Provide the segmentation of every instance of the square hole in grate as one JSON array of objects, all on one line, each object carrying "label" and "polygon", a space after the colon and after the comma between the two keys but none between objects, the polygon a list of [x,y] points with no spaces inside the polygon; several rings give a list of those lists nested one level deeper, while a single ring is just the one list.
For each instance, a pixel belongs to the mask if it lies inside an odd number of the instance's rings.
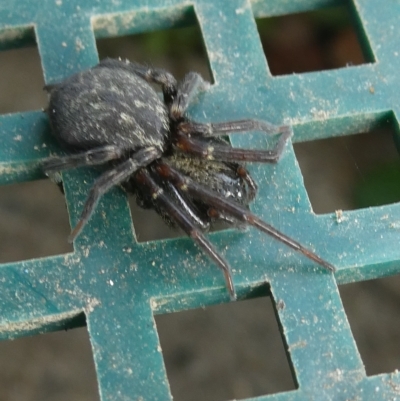
[{"label": "square hole in grate", "polygon": [[320,10],[267,18],[256,18],[257,25],[265,55],[272,75],[280,75],[333,69],[353,65],[357,65],[374,61],[369,45],[355,11],[346,6],[341,6]]},{"label": "square hole in grate", "polygon": [[49,180],[38,180],[29,182],[0,186],[0,263],[4,263],[65,253],[72,252],[73,248],[67,241],[70,230],[69,220],[64,197],[58,187]]},{"label": "square hole in grate", "polygon": [[[97,47],[100,59],[109,57],[126,59],[154,67],[161,68],[168,70],[179,80],[183,78],[186,73],[193,71],[200,73],[205,80],[213,82],[212,77],[200,27],[198,23],[191,26],[168,29],[112,38],[97,39]],[[157,85],[159,92],[161,88]]]},{"label": "square hole in grate", "polygon": [[[0,52],[0,75],[2,79],[0,81],[0,114],[40,109],[46,107],[47,103],[47,96],[43,89],[44,85],[44,81],[39,53],[37,47],[33,45],[35,42],[34,37],[34,29],[29,27],[21,33],[24,39],[17,43],[9,43],[7,49],[4,49],[4,42]],[[16,48],[12,48],[13,45],[17,46],[28,45],[32,47]],[[11,38],[15,36],[10,34]]]},{"label": "square hole in grate", "polygon": [[62,401],[66,400],[95,401],[99,400],[96,376],[89,338],[86,327],[72,330],[38,335],[0,342],[0,375],[1,399],[9,401]]},{"label": "square hole in grate", "polygon": [[344,307],[351,327],[352,332],[366,369],[367,375],[373,375],[392,372],[400,369],[400,327],[397,323],[400,319],[400,311],[399,307],[400,299],[399,291],[400,285],[400,276],[390,277],[342,285],[339,288]]},{"label": "square hole in grate", "polygon": [[172,394],[175,401],[215,401],[251,397],[296,389],[270,298],[265,297],[250,300],[164,315],[156,315],[156,322]]},{"label": "square hole in grate", "polygon": [[[178,80],[183,78],[186,73],[193,71],[199,72],[206,81],[213,82],[206,51],[204,45],[200,25],[196,22],[194,25],[149,32],[119,37],[98,39],[97,46],[100,60],[107,57],[115,58],[119,57],[140,63],[147,64],[159,68],[164,68],[171,72]],[[141,242],[178,237],[184,235],[182,231],[169,227],[157,213],[150,209],[145,210],[138,206],[134,197],[129,196],[129,203],[137,240]],[[193,21],[196,21],[194,10],[188,9]],[[153,85],[157,91],[161,91],[159,86]],[[220,229],[219,225],[216,229]]]},{"label": "square hole in grate", "polygon": [[398,184],[400,180],[400,157],[394,141],[396,134],[393,120],[389,119],[386,123],[365,133],[297,143],[294,144],[294,150],[302,172],[306,189],[314,211],[318,214],[333,212],[337,210],[351,210],[388,204],[400,201],[400,188]]}]

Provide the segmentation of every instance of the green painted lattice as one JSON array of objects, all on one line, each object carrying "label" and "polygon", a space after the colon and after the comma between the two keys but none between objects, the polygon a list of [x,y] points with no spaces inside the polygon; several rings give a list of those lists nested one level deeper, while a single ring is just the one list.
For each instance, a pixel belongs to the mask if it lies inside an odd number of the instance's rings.
[{"label": "green painted lattice", "polygon": [[[46,83],[56,82],[73,73],[94,65],[98,61],[95,38],[124,35],[177,26],[189,22],[194,12],[201,28],[215,83],[190,110],[191,117],[217,121],[252,117],[293,124],[296,142],[362,132],[389,120],[399,135],[400,91],[400,68],[399,0],[353,0],[352,6],[369,64],[321,72],[275,77],[271,77],[253,18],[281,15],[339,4],[329,0],[278,1],[274,0],[193,0],[189,3],[178,0],[72,0],[68,1],[46,0],[35,3],[30,0],[7,0],[0,5],[0,41],[2,48],[12,48],[35,39],[39,48]],[[52,257],[0,265],[0,330],[3,340],[78,325],[85,314],[91,340],[102,400],[170,400],[171,396],[155,327],[153,315],[229,301],[222,274],[206,259],[198,257],[198,251],[188,238],[138,244],[135,239],[126,196],[116,188],[103,198],[94,216],[74,245],[74,253]],[[280,163],[274,166],[250,166],[261,190],[251,210],[279,229],[310,247],[339,269],[334,277],[309,261],[252,229],[242,232],[232,230],[211,234],[212,241],[225,253],[232,266],[239,298],[247,298],[265,283],[269,283],[282,328],[298,389],[256,399],[291,400],[394,400],[400,398],[400,375],[396,373],[367,377],[340,300],[337,285],[400,273],[400,204],[347,212],[340,223],[333,215],[313,215],[292,146],[288,146]],[[51,138],[46,115],[41,110],[0,116],[1,150],[1,185],[42,178],[38,165],[40,160],[60,150]],[[85,170],[64,174],[66,198],[72,224],[76,222],[95,172]],[[244,135],[232,138],[233,146],[266,147],[265,136]]]}]

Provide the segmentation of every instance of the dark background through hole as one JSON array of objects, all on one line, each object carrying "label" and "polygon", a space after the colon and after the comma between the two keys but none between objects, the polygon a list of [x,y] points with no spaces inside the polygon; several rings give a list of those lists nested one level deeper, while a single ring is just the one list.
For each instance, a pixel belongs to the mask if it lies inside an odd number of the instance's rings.
[{"label": "dark background through hole", "polygon": [[[156,321],[162,347],[172,394],[175,401],[190,401],[205,400],[214,401],[246,398],[296,389],[290,369],[270,298],[263,297],[256,299],[165,315],[156,316]],[[193,389],[191,377],[196,377],[200,385]]]}]

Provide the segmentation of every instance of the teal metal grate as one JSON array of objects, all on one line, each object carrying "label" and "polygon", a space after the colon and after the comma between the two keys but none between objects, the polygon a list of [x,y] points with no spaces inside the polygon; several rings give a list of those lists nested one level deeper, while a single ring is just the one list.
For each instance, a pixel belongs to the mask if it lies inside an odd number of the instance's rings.
[{"label": "teal metal grate", "polygon": [[[220,120],[254,117],[293,124],[296,142],[363,132],[389,120],[399,135],[400,85],[398,74],[400,59],[400,36],[398,32],[399,1],[353,0],[352,7],[369,64],[322,72],[272,77],[260,44],[254,18],[305,11],[339,4],[328,0],[291,1],[201,0],[186,2],[175,0],[75,1],[47,0],[37,5],[25,0],[11,0],[0,7],[0,45],[5,49],[37,41],[46,82],[51,83],[98,63],[95,38],[124,35],[186,24],[197,18],[202,31],[215,83],[189,111],[198,120]],[[136,242],[126,198],[117,188],[104,197],[90,223],[74,245],[74,253],[2,265],[0,269],[0,338],[7,339],[80,325],[85,315],[91,340],[102,400],[167,400],[171,398],[153,315],[229,301],[220,272],[198,255],[196,248],[187,238],[141,243]],[[392,275],[400,272],[399,230],[400,203],[343,213],[346,218],[338,221],[333,214],[316,216],[312,211],[293,150],[289,145],[281,162],[275,166],[250,166],[261,188],[252,208],[254,212],[289,235],[313,247],[317,253],[338,267],[335,277],[254,230],[243,233],[232,230],[211,234],[212,240],[227,256],[232,265],[239,298],[249,298],[268,282],[275,302],[298,389],[256,399],[287,400],[395,399],[400,397],[400,377],[397,372],[367,377],[348,324],[337,289],[339,284]],[[59,151],[51,138],[46,116],[41,110],[0,116],[0,133],[2,140],[0,182],[5,184],[43,178],[38,166],[41,159]],[[66,200],[72,224],[76,222],[90,184],[96,176],[92,170],[64,174]],[[231,138],[234,146],[266,147],[265,138],[255,134]]]}]

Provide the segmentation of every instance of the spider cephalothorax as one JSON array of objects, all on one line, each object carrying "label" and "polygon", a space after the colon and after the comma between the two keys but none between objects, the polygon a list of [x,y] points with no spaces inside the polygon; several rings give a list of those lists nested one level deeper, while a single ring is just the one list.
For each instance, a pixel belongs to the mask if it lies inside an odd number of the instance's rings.
[{"label": "spider cephalothorax", "polygon": [[[295,241],[281,233],[250,212],[247,207],[256,195],[257,186],[241,162],[254,162],[273,163],[277,162],[291,133],[289,126],[275,126],[266,122],[251,119],[216,123],[200,123],[188,120],[184,115],[194,93],[208,85],[197,73],[189,72],[179,84],[166,70],[151,68],[121,60],[106,59],[93,68],[71,76],[59,84],[48,86],[50,101],[48,112],[54,135],[71,153],[67,156],[48,159],[43,164],[44,173],[51,176],[63,170],[81,167],[107,164],[109,168],[93,184],[79,221],[68,239],[73,242],[89,219],[100,197],[113,186],[122,185],[130,192],[135,193],[142,204],[153,208],[168,221],[183,229],[223,271],[231,298],[235,300],[236,294],[229,265],[219,254],[204,234],[212,222],[222,219],[233,224],[251,225],[268,234],[330,270],[334,271],[334,267]],[[270,135],[281,134],[273,150],[256,150],[232,148],[223,138],[226,134],[258,130]],[[159,98],[150,83],[161,84],[164,101]]]}]

